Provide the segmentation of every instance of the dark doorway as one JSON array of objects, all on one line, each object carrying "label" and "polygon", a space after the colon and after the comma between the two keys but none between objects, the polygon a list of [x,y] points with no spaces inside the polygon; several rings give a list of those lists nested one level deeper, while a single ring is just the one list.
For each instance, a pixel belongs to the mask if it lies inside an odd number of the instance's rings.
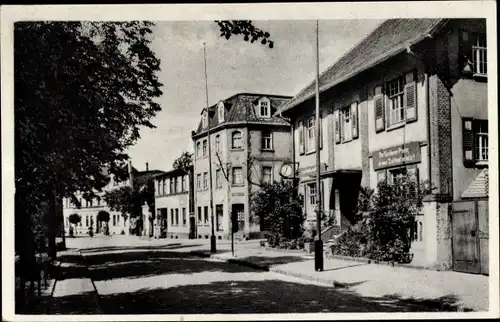
[{"label": "dark doorway", "polygon": [[195,215],[193,215],[189,217],[189,239],[195,239],[196,237],[196,220],[194,216]]},{"label": "dark doorway", "polygon": [[232,213],[237,215],[238,228],[238,232],[236,234],[235,232],[235,237],[239,238],[243,237],[245,229],[245,215],[244,204],[233,204],[232,207]]}]

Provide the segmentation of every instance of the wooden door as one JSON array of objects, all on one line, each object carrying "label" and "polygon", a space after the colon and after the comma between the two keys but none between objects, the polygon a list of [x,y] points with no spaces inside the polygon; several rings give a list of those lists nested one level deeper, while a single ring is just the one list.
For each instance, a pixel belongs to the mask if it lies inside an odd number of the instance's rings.
[{"label": "wooden door", "polygon": [[468,273],[480,273],[479,247],[477,211],[476,203],[473,201],[452,202],[451,221],[452,219],[452,240],[453,270]]}]

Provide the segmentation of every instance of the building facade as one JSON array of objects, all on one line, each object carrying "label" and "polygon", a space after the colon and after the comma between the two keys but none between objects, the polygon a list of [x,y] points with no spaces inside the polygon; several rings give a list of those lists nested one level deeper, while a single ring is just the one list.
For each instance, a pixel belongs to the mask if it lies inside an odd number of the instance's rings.
[{"label": "building facade", "polygon": [[[237,213],[238,231],[235,238],[252,238],[262,236],[260,224],[250,211],[252,193],[258,189],[263,182],[270,182],[280,179],[279,170],[283,163],[291,160],[292,148],[289,123],[282,118],[273,114],[290,99],[290,97],[273,95],[242,93],[230,97],[202,111],[202,119],[197,129],[192,134],[195,151],[194,162],[194,177],[196,228],[196,237],[208,239],[211,234],[209,152],[211,153],[214,224],[214,230],[218,239],[230,238],[231,221],[230,214]],[[210,148],[207,134],[210,124]]]},{"label": "building facade", "polygon": [[194,211],[193,171],[193,166],[186,170],[173,170],[160,174],[155,177],[155,211],[156,215],[153,222],[155,238],[169,238],[173,239],[184,238],[194,238],[196,226]]},{"label": "building facade", "polygon": [[[321,141],[321,167],[323,207],[329,215],[334,217],[337,234],[351,224],[360,186],[375,189],[381,180],[391,181],[399,175],[407,174],[420,182],[429,181],[434,188],[431,195],[426,196],[421,214],[416,219],[412,233],[412,250],[415,261],[427,266],[455,268],[461,265],[474,265],[474,250],[467,255],[459,253],[463,246],[452,244],[454,234],[460,234],[461,228],[468,229],[473,233],[486,230],[488,186],[488,132],[486,20],[477,19],[392,19],[384,22],[324,72],[320,77]],[[315,184],[315,127],[314,114],[315,94],[313,81],[278,112],[292,119],[294,136],[294,160],[298,165],[300,181],[299,190],[305,197],[304,205],[308,220],[315,221],[314,205],[318,189]],[[468,240],[471,249],[487,247],[487,236]],[[470,216],[460,217],[460,207],[470,210]],[[482,261],[487,253],[483,251]]]}]

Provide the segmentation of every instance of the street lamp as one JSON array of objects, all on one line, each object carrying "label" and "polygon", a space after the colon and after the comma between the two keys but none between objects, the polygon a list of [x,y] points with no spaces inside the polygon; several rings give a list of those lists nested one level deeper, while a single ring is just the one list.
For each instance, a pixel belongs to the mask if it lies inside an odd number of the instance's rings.
[{"label": "street lamp", "polygon": [[320,165],[320,130],[321,126],[320,121],[319,90],[319,22],[317,19],[316,30],[316,89],[315,123],[316,125],[316,190],[318,198],[317,199],[316,215],[317,233],[315,243],[315,271],[323,271],[323,243],[321,237],[321,225],[322,203],[322,197],[321,180],[320,176],[321,172]]},{"label": "street lamp", "polygon": [[206,93],[207,118],[207,125],[208,147],[208,151],[209,173],[209,185],[210,201],[211,223],[210,251],[212,253],[216,253],[216,241],[214,225],[213,197],[213,184],[212,173],[211,149],[210,126],[210,121],[208,95],[207,71],[206,56],[205,43],[203,43],[204,57],[204,62]]}]

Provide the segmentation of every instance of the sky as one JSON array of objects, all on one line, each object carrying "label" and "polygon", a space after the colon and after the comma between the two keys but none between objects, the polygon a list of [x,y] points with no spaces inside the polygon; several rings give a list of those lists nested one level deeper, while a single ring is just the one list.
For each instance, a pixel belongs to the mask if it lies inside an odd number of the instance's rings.
[{"label": "sky", "polygon": [[[238,93],[247,92],[295,96],[306,86],[315,79],[316,20],[276,20],[274,21],[253,21],[258,28],[269,32],[274,43],[273,49],[256,42],[252,44],[243,40],[241,36],[233,36],[228,40],[220,36],[218,25],[210,21],[165,21],[157,22],[153,29],[152,49],[161,61],[161,71],[158,76],[163,85],[163,95],[158,99],[163,109],[152,119],[155,129],[142,128],[140,133],[142,137],[128,151],[135,169],[145,170],[147,161],[150,170],[155,169],[166,171],[170,170],[175,159],[184,151],[193,151],[191,136],[191,131],[197,127],[202,109],[206,106],[203,49],[204,42],[206,50],[208,89],[208,106]],[[369,19],[364,20],[319,20],[319,60],[320,74],[376,27],[382,20]]]}]

